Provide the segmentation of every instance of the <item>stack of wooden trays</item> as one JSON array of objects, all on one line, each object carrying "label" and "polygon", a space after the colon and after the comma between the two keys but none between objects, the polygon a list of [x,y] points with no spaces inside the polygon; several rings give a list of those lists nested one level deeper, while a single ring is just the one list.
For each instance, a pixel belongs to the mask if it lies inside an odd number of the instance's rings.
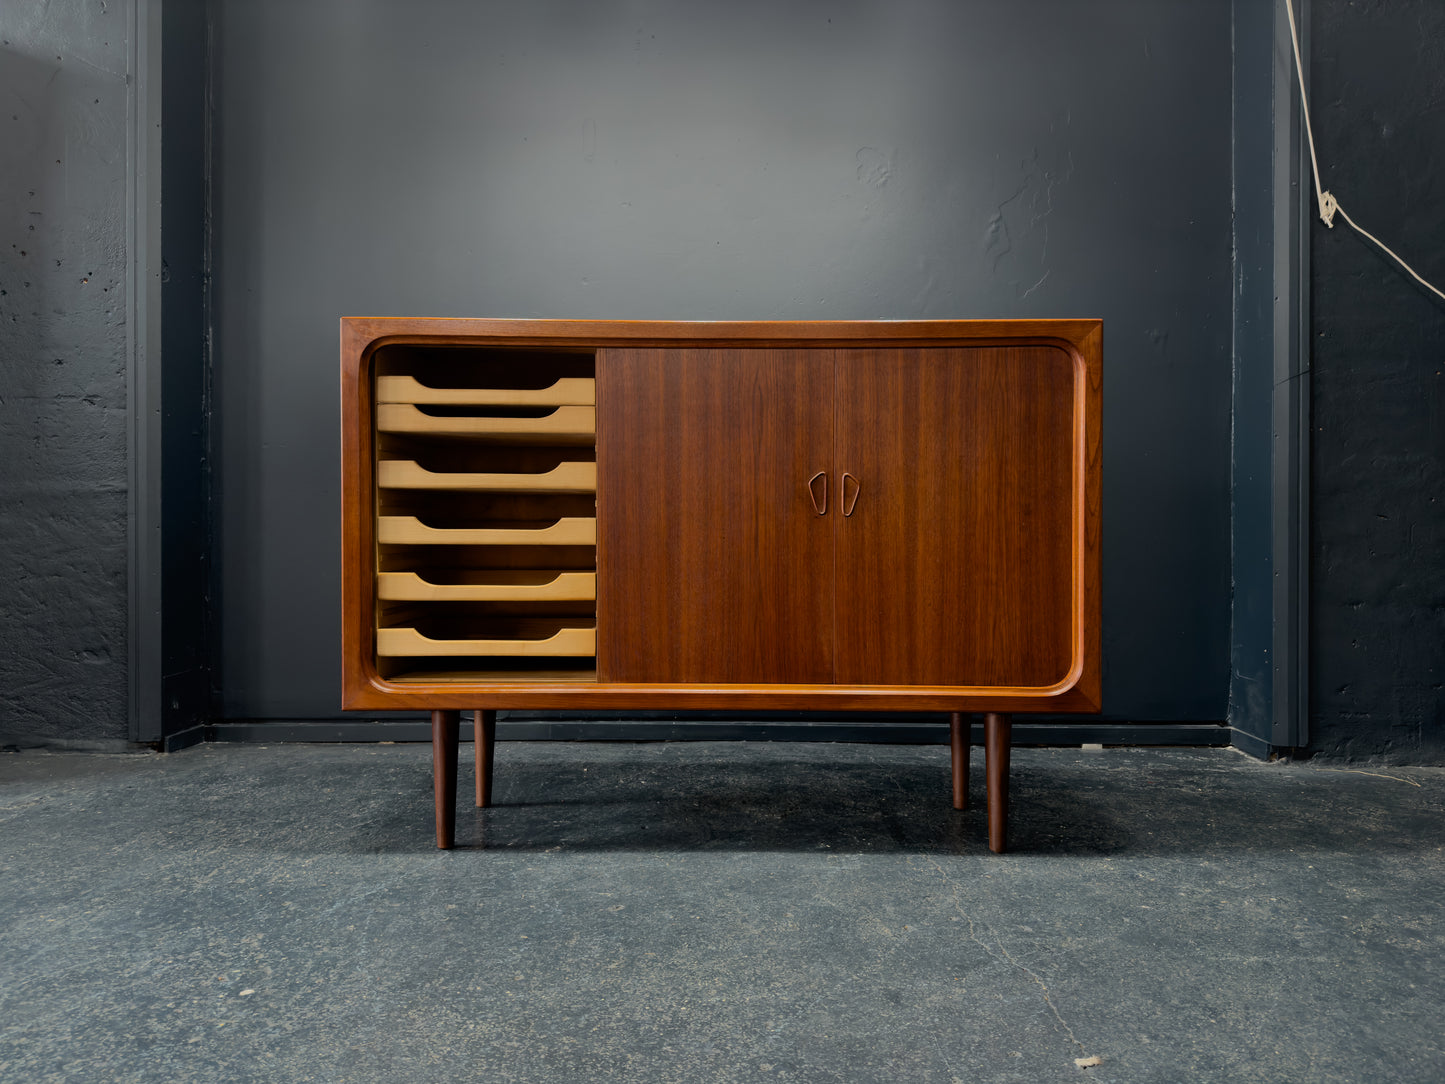
[{"label": "stack of wooden trays", "polygon": [[[577,375],[592,359],[530,355],[499,365],[493,351],[470,367],[464,353],[452,352],[443,365],[423,355],[425,380],[410,372],[381,371],[375,382],[377,520],[376,646],[378,659],[392,680],[595,680],[596,627],[596,518],[595,381],[591,375]],[[409,354],[386,368],[405,368]],[[491,386],[472,386],[490,377]]]}]

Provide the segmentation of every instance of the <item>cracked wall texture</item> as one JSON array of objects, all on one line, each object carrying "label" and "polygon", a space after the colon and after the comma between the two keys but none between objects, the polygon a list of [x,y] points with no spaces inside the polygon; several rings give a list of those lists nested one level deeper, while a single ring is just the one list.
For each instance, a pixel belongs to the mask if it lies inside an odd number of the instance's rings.
[{"label": "cracked wall texture", "polygon": [[[1311,747],[1323,754],[1445,764],[1445,360],[1445,302],[1435,299],[1337,217],[1335,229],[1312,223]],[[1445,8],[1438,0],[1392,0],[1391,4],[1314,0],[1311,50],[1313,119],[1324,185],[1353,219],[1400,253],[1424,278],[1445,289]]]},{"label": "cracked wall texture", "polygon": [[0,738],[114,740],[126,738],[127,508],[127,423],[125,298],[126,80],[130,4],[124,0],[55,0],[47,4],[9,3],[0,8],[0,569]]}]

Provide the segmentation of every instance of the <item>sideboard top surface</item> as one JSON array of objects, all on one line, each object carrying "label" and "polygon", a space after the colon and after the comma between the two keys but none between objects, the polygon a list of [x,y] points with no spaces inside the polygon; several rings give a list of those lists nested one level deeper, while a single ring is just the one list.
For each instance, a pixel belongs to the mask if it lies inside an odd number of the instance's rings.
[{"label": "sideboard top surface", "polygon": [[1092,342],[1096,350],[1102,333],[1102,320],[1096,318],[1005,320],[728,321],[567,320],[559,319],[386,317],[342,317],[341,322],[342,352],[360,361],[365,352],[390,344],[486,343],[491,345],[539,347],[656,346],[706,343],[710,345],[844,346],[886,342],[894,345],[959,344],[992,340],[1057,340],[1081,350]]}]

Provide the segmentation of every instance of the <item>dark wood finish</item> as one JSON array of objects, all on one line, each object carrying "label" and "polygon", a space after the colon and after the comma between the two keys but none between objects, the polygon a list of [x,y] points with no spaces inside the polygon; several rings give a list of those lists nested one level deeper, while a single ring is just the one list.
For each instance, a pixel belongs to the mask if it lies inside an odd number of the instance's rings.
[{"label": "dark wood finish", "polygon": [[987,713],[984,718],[985,732],[985,750],[989,848],[995,853],[1004,853],[1007,847],[1009,798],[1008,794],[1012,717],[1006,713]]},{"label": "dark wood finish", "polygon": [[[450,847],[454,836],[458,711],[490,704],[478,714],[478,802],[489,803],[496,708],[985,711],[990,847],[1006,848],[1010,712],[1098,711],[1101,698],[1100,566],[1102,326],[1097,320],[702,323],[357,318],[342,320],[343,705],[360,710],[429,709],[432,713],[439,847]],[[377,558],[372,381],[377,366],[406,375],[423,361],[443,383],[527,381],[518,360],[597,377],[598,680],[578,680],[577,664],[515,676],[400,680],[400,663],[375,656]],[[387,558],[407,568],[588,568],[593,548],[573,545],[544,554],[523,546],[415,559],[409,547],[390,547]],[[960,713],[951,718],[955,805],[967,802],[967,732]],[[493,495],[484,512],[522,516],[530,497]],[[430,438],[383,437],[388,455],[431,450]],[[387,508],[431,508],[431,497],[387,492]],[[451,512],[481,515],[480,498],[445,502]],[[454,462],[443,440],[434,469]]]},{"label": "dark wood finish", "polygon": [[[481,700],[497,708],[819,710],[997,711],[1094,712],[1100,708],[1100,419],[1102,328],[1098,320],[706,323],[349,318],[342,321],[343,705],[350,710],[471,709]],[[468,346],[495,361],[497,349],[589,351],[623,348],[870,349],[991,347],[1054,345],[1073,358],[1070,631],[1073,666],[1058,686],[888,686],[765,682],[756,679],[734,682],[603,681],[596,684],[546,678],[503,683],[442,681],[390,682],[379,672],[373,652],[375,559],[371,378],[376,353],[411,346]],[[849,526],[858,521],[867,499],[865,487]],[[830,493],[830,507],[822,522],[834,521],[837,499]]]},{"label": "dark wood finish", "polygon": [[454,844],[456,812],[460,712],[455,710],[432,710],[431,715],[436,833],[438,849],[451,849]]},{"label": "dark wood finish", "polygon": [[597,358],[598,556],[598,673],[600,682],[821,684],[832,682],[832,519],[816,512],[808,482],[828,467],[833,440],[833,356],[828,350],[674,350],[604,349]]},{"label": "dark wood finish", "polygon": [[568,352],[591,346],[657,347],[843,347],[879,344],[886,346],[951,344],[962,341],[1055,340],[1083,344],[1102,327],[1098,319],[928,320],[909,321],[714,321],[576,320],[489,318],[345,317],[340,320],[344,337],[349,334],[369,355],[380,347],[408,345],[479,345],[496,348],[518,347],[539,350],[550,346]]},{"label": "dark wood finish", "polygon": [[1073,661],[1071,507],[1074,368],[1072,355],[1055,345],[852,351],[841,353],[838,372],[837,468],[858,477],[854,514],[838,520],[836,680],[840,684],[1055,688],[1066,681]]},{"label": "dark wood finish", "polygon": [[961,712],[950,713],[950,736],[953,809],[962,810],[967,807],[970,763],[970,725]]},{"label": "dark wood finish", "polygon": [[369,678],[345,708],[382,710],[452,708],[469,711],[483,698],[503,710],[556,708],[581,710],[640,709],[686,711],[703,710],[848,712],[853,711],[947,712],[963,705],[969,712],[1098,712],[1097,702],[1074,690],[1041,694],[1031,690],[943,687],[842,686],[805,684],[732,684],[712,683],[580,682],[569,678],[498,682],[445,680],[389,681],[380,677]]},{"label": "dark wood finish", "polygon": [[492,799],[495,744],[496,710],[474,710],[473,716],[476,763],[476,806],[480,808],[490,807]]},{"label": "dark wood finish", "polygon": [[[371,368],[375,336],[362,322],[342,319],[340,331],[341,367],[341,449],[342,551],[341,558],[343,707],[355,708],[371,697],[390,704],[391,698],[378,694],[376,658],[374,652],[376,560],[375,487],[372,467],[376,435],[374,431]],[[427,707],[448,707],[428,702]]]}]

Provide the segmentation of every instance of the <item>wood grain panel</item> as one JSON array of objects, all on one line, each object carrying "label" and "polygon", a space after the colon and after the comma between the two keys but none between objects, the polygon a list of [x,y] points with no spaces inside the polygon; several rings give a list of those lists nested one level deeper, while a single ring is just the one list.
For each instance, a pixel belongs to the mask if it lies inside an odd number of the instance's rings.
[{"label": "wood grain panel", "polygon": [[598,669],[600,681],[819,683],[832,681],[831,516],[818,516],[808,494],[807,479],[828,469],[833,437],[833,352],[826,350],[605,349],[598,354]]},{"label": "wood grain panel", "polygon": [[838,583],[835,676],[838,683],[1042,687],[1064,681],[1072,665],[1074,364],[1070,353],[1047,346],[867,350],[839,352],[837,470],[858,478],[853,515],[838,520]]},{"label": "wood grain panel", "polygon": [[566,350],[629,347],[654,347],[675,349],[736,347],[781,349],[799,346],[834,347],[921,345],[1047,338],[1081,344],[1098,333],[1102,321],[1092,319],[792,321],[685,321],[390,317],[346,317],[341,320],[343,333],[357,350],[391,352],[408,345],[543,349],[550,347]]},{"label": "wood grain panel", "polygon": [[481,673],[473,683],[428,677],[393,682],[380,676],[357,688],[347,707],[389,710],[443,707],[470,709],[483,702],[506,710],[517,709],[695,711],[720,710],[759,712],[788,711],[847,712],[851,711],[950,712],[955,710],[1046,713],[1097,712],[1100,706],[1076,686],[1060,691],[1012,688],[937,686],[770,685],[670,683],[605,683],[584,688],[550,672],[529,674],[527,679],[501,685]]}]

